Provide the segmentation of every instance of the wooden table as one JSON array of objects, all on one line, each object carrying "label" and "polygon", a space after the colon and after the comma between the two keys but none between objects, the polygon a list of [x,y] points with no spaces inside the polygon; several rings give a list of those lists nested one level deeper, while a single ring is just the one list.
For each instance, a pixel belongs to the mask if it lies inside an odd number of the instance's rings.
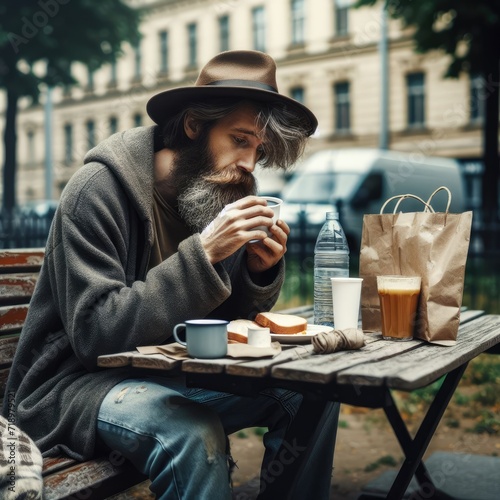
[{"label": "wooden table", "polygon": [[[418,340],[403,342],[384,341],[378,334],[365,334],[367,344],[362,349],[323,355],[314,354],[312,345],[285,346],[281,354],[272,359],[246,360],[223,359],[213,360],[171,360],[160,354],[140,355],[137,351],[99,357],[99,365],[103,367],[127,366],[165,370],[180,370],[185,373],[188,385],[243,395],[253,395],[264,388],[281,387],[300,392],[304,395],[303,402],[284,442],[296,444],[296,449],[304,449],[308,446],[314,426],[307,424],[318,420],[328,401],[337,401],[352,405],[374,408],[383,408],[405,455],[405,459],[387,497],[391,499],[402,498],[414,474],[421,487],[436,489],[421,459],[470,360],[500,343],[500,315],[484,315],[479,311],[464,311],[462,317],[456,345],[452,347],[441,347]],[[444,375],[446,376],[413,439],[410,434],[395,404],[390,390],[412,391],[428,385]],[[283,464],[283,472],[268,484],[259,498],[286,498],[286,492],[291,491],[304,453],[290,464]],[[310,306],[288,311],[309,318],[313,314]]]}]

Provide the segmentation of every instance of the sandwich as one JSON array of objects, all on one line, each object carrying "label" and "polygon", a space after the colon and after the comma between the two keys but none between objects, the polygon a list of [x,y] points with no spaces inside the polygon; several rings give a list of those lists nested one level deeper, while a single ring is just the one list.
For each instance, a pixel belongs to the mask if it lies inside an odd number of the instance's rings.
[{"label": "sandwich", "polygon": [[257,313],[255,321],[258,325],[270,328],[271,333],[278,334],[305,334],[307,327],[307,320],[299,316],[288,314],[284,314],[268,312]]},{"label": "sandwich", "polygon": [[251,326],[258,327],[259,325],[255,322],[250,320],[242,319],[237,319],[232,321],[227,325],[228,339],[229,343],[233,342],[248,343],[248,327]]},{"label": "sandwich", "polygon": [[229,342],[233,342],[248,343],[248,327],[269,327],[271,334],[305,334],[307,329],[307,320],[299,316],[294,315],[266,312],[258,313],[254,321],[243,319],[237,319],[230,322],[227,327]]}]

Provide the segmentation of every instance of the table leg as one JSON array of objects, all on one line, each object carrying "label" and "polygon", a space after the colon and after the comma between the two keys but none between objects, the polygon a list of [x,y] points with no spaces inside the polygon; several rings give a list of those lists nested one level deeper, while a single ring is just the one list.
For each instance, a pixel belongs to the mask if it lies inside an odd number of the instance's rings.
[{"label": "table leg", "polygon": [[[277,454],[277,461],[281,457],[287,457],[287,460],[280,460],[280,474],[275,474],[271,477],[261,477],[261,491],[256,500],[265,500],[286,499],[290,498],[294,488],[294,484],[300,470],[308,454],[308,448],[312,438],[316,430],[316,423],[320,421],[323,414],[328,403],[324,398],[318,398],[311,395],[305,394],[299,409],[293,421],[287,431],[282,444]],[[290,448],[293,447],[295,455],[293,460],[290,460]]]},{"label": "table leg", "polygon": [[406,458],[386,498],[393,499],[402,499],[405,492],[415,472],[421,488],[426,488],[425,498],[451,498],[437,489],[422,462],[422,458],[430,442],[452,396],[467,366],[466,362],[448,374],[442,384],[428,410],[413,440],[412,439],[394,403],[384,409],[405,454]]}]

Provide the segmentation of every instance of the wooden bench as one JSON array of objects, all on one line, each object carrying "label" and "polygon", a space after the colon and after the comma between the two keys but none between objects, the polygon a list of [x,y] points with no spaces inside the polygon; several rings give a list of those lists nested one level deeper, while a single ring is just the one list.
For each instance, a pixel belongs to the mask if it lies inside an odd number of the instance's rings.
[{"label": "wooden bench", "polygon": [[[102,499],[125,490],[147,479],[121,457],[111,452],[110,456],[100,457],[81,463],[65,456],[44,459],[43,471],[45,500],[95,498]],[[6,383],[22,327],[25,321],[29,305],[44,257],[44,248],[22,249],[0,250],[0,399],[4,397]]]}]

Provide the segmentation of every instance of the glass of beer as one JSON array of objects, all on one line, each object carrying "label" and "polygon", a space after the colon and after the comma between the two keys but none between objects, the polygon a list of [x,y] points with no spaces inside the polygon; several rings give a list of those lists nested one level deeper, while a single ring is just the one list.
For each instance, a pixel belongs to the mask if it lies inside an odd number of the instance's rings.
[{"label": "glass of beer", "polygon": [[412,339],[415,323],[421,284],[421,278],[412,276],[377,276],[377,285],[380,302],[382,327],[382,337],[387,340],[406,341]]}]

